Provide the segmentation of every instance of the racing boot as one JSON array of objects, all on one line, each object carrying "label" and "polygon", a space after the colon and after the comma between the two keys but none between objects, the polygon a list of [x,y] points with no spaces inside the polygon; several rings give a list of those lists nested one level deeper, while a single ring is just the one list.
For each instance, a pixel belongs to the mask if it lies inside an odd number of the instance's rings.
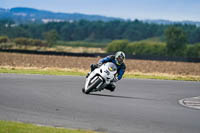
[{"label": "racing boot", "polygon": [[112,92],[115,90],[116,86],[113,82],[109,84],[104,88],[111,91]]}]

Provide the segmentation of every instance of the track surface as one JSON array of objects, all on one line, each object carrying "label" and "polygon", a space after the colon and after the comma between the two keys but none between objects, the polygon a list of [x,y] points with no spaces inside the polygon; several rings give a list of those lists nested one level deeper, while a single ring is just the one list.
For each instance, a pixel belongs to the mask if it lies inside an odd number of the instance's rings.
[{"label": "track surface", "polygon": [[59,127],[74,128],[89,129],[103,132],[114,133],[200,133],[200,110],[191,109],[178,104],[178,100],[188,97],[200,96],[200,82],[171,81],[157,80],[124,79],[118,83],[118,86],[116,91],[112,93],[106,90],[98,93],[94,93],[91,95],[86,95],[81,92],[81,89],[84,84],[84,77],[66,76],[55,76],[33,75],[1,74],[0,75],[0,120],[10,120],[34,123]]}]

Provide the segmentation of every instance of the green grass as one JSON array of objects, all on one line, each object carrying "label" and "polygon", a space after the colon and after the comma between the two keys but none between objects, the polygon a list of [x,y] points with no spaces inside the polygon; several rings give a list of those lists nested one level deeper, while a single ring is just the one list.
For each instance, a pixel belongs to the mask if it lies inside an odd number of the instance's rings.
[{"label": "green grass", "polygon": [[22,69],[14,68],[0,68],[0,73],[9,73],[24,74],[35,74],[50,75],[70,75],[74,76],[75,74],[75,76],[80,75],[78,76],[83,76],[86,74],[83,72],[67,71],[64,70],[50,69],[51,70],[47,69],[48,70],[42,69],[26,69],[20,68]]},{"label": "green grass", "polygon": [[[84,76],[86,75],[88,71],[80,71],[71,69],[71,70],[53,69],[34,69],[16,68],[0,68],[0,73],[9,73],[26,74],[34,74],[51,75],[65,75],[80,76]],[[136,73],[132,73],[130,74],[126,74],[125,73],[124,78],[131,78],[148,79],[152,79],[169,80],[176,80],[193,81],[200,81],[200,76],[188,76],[172,75],[154,74]]]},{"label": "green grass", "polygon": [[84,130],[78,130],[59,128],[53,127],[39,126],[31,124],[23,123],[19,122],[15,122],[5,121],[0,120],[0,133],[96,133],[96,132]]},{"label": "green grass", "polygon": [[151,74],[153,75],[138,74],[125,74],[125,76],[123,77],[127,78],[131,78],[146,79],[152,79],[167,80],[174,80],[189,81],[200,81],[200,76],[181,76],[175,75],[169,76],[171,75],[166,76],[161,74],[162,75],[155,75]]}]

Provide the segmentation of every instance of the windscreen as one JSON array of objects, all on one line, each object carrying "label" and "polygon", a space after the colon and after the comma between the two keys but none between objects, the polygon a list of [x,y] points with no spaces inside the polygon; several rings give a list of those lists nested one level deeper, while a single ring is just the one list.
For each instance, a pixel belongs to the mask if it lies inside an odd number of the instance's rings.
[{"label": "windscreen", "polygon": [[110,72],[111,71],[116,71],[117,69],[116,65],[112,63],[108,63],[106,64]]}]

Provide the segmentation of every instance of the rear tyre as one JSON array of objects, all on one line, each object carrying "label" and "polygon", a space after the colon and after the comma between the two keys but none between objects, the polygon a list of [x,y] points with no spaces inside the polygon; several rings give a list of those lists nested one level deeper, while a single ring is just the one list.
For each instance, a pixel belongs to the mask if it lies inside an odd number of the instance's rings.
[{"label": "rear tyre", "polygon": [[86,92],[84,88],[85,94],[88,94],[99,85],[102,81],[100,78],[98,78],[90,85],[89,86]]}]

